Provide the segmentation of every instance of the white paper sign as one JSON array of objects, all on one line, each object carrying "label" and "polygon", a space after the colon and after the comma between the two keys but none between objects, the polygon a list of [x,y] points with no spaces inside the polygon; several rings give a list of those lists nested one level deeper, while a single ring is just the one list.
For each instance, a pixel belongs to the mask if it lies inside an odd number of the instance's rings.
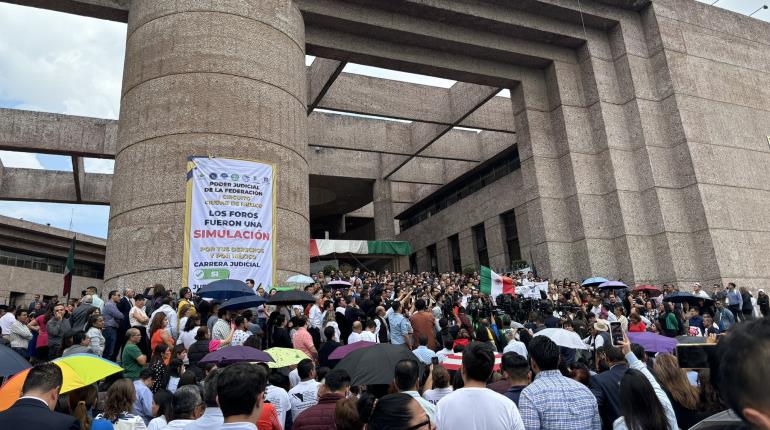
[{"label": "white paper sign", "polygon": [[252,161],[221,158],[191,157],[188,163],[185,232],[183,283],[195,291],[208,283],[222,279],[255,280],[255,286],[271,287],[274,282],[274,230],[273,226],[275,170],[273,165]]}]

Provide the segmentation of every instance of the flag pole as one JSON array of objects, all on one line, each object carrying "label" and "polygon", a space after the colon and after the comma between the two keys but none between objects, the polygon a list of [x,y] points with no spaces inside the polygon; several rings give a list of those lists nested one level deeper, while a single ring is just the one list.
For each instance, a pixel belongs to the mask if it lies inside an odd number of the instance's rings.
[{"label": "flag pole", "polygon": [[[67,304],[68,306],[70,301],[71,295],[71,285],[72,271],[74,271],[74,256],[75,240],[75,236],[73,236],[72,241],[70,248],[68,252],[68,258],[65,264],[65,272],[69,271],[69,274],[65,273],[65,278],[69,276],[69,286],[66,278],[65,281],[65,287],[67,290]],[[72,234],[72,227],[74,215],[74,208],[71,208],[71,214],[68,231]]]}]

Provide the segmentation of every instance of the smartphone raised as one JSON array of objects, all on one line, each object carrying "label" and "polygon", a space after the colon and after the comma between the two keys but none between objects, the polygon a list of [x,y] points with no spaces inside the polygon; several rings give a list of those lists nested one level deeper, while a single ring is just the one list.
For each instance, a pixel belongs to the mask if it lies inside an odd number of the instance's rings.
[{"label": "smartphone raised", "polygon": [[715,351],[715,344],[701,343],[696,344],[679,344],[676,348],[679,367],[685,369],[704,369],[709,368],[709,358]]},{"label": "smartphone raised", "polygon": [[431,361],[434,366],[435,366],[439,364],[439,360],[437,356],[436,358],[435,356],[431,358]]},{"label": "smartphone raised", "polygon": [[624,338],[622,327],[620,322],[610,322],[610,333],[612,341],[613,346],[621,346],[623,342]]}]

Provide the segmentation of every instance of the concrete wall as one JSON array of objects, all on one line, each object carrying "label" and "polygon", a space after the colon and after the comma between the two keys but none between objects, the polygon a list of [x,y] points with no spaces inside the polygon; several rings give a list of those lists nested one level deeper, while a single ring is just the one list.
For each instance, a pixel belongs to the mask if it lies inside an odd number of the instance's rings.
[{"label": "concrete wall", "polygon": [[[38,294],[50,296],[57,295],[62,298],[63,278],[62,274],[9,266],[0,265],[0,279],[4,280],[0,288],[0,303],[7,304],[12,293],[25,293],[16,303],[27,304],[32,301],[34,294]],[[98,279],[73,276],[72,282],[71,297],[80,297],[80,292],[90,286],[96,286],[100,294],[104,297],[103,281]]]}]

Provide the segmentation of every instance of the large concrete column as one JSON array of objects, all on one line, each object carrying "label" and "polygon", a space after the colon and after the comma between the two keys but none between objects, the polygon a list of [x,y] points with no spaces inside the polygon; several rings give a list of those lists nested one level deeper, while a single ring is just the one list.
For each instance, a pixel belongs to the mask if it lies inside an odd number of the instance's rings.
[{"label": "large concrete column", "polygon": [[395,229],[393,208],[392,201],[392,197],[391,180],[386,180],[378,179],[374,181],[373,192],[374,220],[375,230],[375,240],[393,240],[395,237]]},{"label": "large concrete column", "polygon": [[107,251],[105,280],[109,288],[126,287],[142,288],[159,281],[173,288],[180,288],[183,251],[185,205],[185,169],[187,157],[206,155],[260,160],[277,165],[277,205],[275,220],[277,282],[289,275],[308,271],[308,167],[306,157],[306,84],[304,60],[304,26],[301,14],[291,0],[244,0],[237,2],[133,0],[130,10]]}]

